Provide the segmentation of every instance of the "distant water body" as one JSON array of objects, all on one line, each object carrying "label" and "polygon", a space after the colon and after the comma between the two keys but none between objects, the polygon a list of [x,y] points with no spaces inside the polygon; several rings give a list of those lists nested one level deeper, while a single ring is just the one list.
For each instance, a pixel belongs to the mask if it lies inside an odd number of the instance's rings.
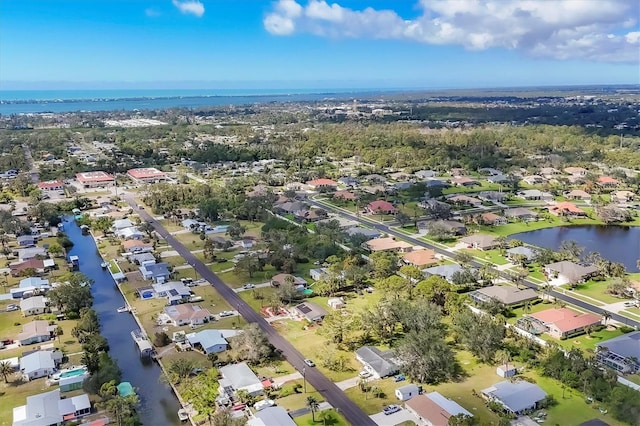
[{"label": "distant water body", "polygon": [[354,97],[373,96],[404,91],[400,90],[361,89],[258,89],[236,90],[232,89],[216,90],[24,90],[0,91],[0,115],[53,112],[57,113],[82,111],[149,110],[175,108],[197,108],[210,106],[241,105],[258,103],[281,102],[316,101],[326,99],[349,99]]}]

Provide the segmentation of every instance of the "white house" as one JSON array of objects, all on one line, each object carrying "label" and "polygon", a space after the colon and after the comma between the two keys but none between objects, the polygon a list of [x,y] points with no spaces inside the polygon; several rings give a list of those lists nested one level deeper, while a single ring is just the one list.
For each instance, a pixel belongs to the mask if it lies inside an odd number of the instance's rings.
[{"label": "white house", "polygon": [[234,395],[237,391],[244,390],[249,394],[255,396],[261,394],[263,391],[264,387],[261,381],[249,367],[245,362],[241,363],[227,365],[220,368],[219,371],[223,378],[219,380],[221,394],[226,394],[230,396]]},{"label": "white house", "polygon": [[54,351],[44,351],[40,350],[40,351],[33,352],[20,358],[20,371],[25,381],[28,381],[47,376],[55,372],[56,368],[56,363],[53,354]]},{"label": "white house", "polygon": [[20,308],[24,316],[36,315],[44,313],[48,310],[47,299],[43,296],[35,296],[20,300]]}]

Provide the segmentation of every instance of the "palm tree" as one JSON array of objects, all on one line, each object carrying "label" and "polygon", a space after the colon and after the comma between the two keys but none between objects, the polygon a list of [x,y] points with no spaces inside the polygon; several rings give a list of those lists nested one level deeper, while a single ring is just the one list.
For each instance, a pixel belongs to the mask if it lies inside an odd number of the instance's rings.
[{"label": "palm tree", "polygon": [[310,409],[312,416],[312,420],[315,424],[315,413],[319,408],[319,404],[317,400],[314,396],[308,396],[306,402],[306,406]]},{"label": "palm tree", "polygon": [[504,349],[496,351],[495,358],[502,365],[506,365],[506,369],[505,373],[509,371],[509,363],[511,360],[511,355],[509,351]]},{"label": "palm tree", "polygon": [[611,313],[607,311],[603,311],[602,315],[604,324],[606,326],[609,319],[611,319]]},{"label": "palm tree", "polygon": [[4,379],[6,384],[7,382],[8,384],[8,377],[14,374],[15,371],[13,367],[9,361],[4,361],[0,362],[0,374]]}]

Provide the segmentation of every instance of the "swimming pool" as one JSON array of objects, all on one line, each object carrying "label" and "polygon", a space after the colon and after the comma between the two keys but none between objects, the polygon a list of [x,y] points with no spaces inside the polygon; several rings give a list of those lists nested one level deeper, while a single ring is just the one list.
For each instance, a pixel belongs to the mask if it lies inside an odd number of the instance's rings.
[{"label": "swimming pool", "polygon": [[81,367],[83,368],[79,368],[72,370],[61,372],[59,378],[64,378],[73,377],[85,374],[86,370],[87,371],[86,367]]}]

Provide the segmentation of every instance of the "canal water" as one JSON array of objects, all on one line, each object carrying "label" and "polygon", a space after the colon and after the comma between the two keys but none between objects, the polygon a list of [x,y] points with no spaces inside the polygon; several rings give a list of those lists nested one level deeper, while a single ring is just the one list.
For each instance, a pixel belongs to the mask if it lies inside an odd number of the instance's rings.
[{"label": "canal water", "polygon": [[611,225],[578,225],[549,228],[511,235],[509,239],[516,239],[532,245],[557,250],[563,241],[572,240],[585,249],[584,254],[591,252],[599,252],[603,258],[624,264],[628,272],[639,272],[636,264],[640,256],[640,227],[634,227]]},{"label": "canal water", "polygon": [[102,260],[98,254],[96,245],[92,237],[83,235],[80,229],[73,220],[64,222],[64,231],[74,244],[68,255],[77,255],[79,259],[79,270],[93,280],[92,292],[94,297],[93,307],[97,312],[101,325],[101,333],[109,342],[111,358],[114,358],[122,371],[122,380],[130,382],[136,389],[141,402],[139,413],[144,425],[160,426],[180,424],[177,414],[180,407],[177,399],[169,386],[159,381],[163,370],[152,360],[141,360],[130,332],[139,328],[131,313],[117,313],[117,308],[126,304],[110,274],[100,266]]}]

